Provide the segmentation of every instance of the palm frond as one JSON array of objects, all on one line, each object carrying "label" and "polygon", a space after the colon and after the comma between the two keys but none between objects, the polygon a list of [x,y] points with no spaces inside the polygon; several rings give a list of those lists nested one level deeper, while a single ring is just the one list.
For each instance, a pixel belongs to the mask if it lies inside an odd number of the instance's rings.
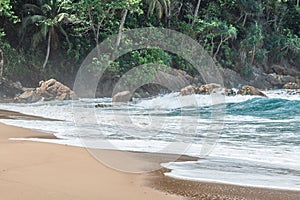
[{"label": "palm frond", "polygon": [[43,13],[47,13],[51,12],[52,9],[50,5],[48,4],[44,4],[41,6],[41,11],[42,9]]},{"label": "palm frond", "polygon": [[155,10],[156,12],[156,14],[159,19],[161,19],[164,13],[165,13],[166,16],[170,7],[170,0],[145,0],[146,4],[148,4],[148,16],[153,15],[154,13]]},{"label": "palm frond", "polygon": [[61,25],[59,25],[60,32],[64,35],[68,44],[69,48],[71,47],[71,42],[70,41],[67,33]]},{"label": "palm frond", "polygon": [[33,16],[28,16],[23,19],[22,22],[22,27],[23,29],[27,27],[29,25],[31,25],[41,22],[46,19],[46,17],[41,15],[31,15]]},{"label": "palm frond", "polygon": [[65,18],[66,18],[70,15],[67,13],[60,13],[55,17],[55,21],[60,22]]},{"label": "palm frond", "polygon": [[25,14],[32,13],[37,14],[41,14],[41,10],[40,7],[34,4],[24,4],[23,7],[23,12],[27,13]]}]

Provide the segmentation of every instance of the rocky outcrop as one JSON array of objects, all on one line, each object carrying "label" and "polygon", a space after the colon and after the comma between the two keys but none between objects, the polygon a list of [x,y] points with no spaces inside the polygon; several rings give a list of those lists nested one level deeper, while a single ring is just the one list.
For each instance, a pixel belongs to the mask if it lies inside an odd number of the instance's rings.
[{"label": "rocky outcrop", "polygon": [[243,95],[256,95],[260,96],[267,97],[264,93],[252,86],[247,85],[245,86],[244,86],[240,89],[239,89],[237,93]]},{"label": "rocky outcrop", "polygon": [[300,89],[300,85],[294,82],[288,82],[290,83],[286,83],[283,87],[285,89]]},{"label": "rocky outcrop", "polygon": [[119,92],[114,95],[113,94],[112,101],[115,102],[127,102],[132,100],[132,93],[131,95],[130,91],[121,91],[123,92]]},{"label": "rocky outcrop", "polygon": [[294,76],[300,76],[300,72],[290,67],[286,67],[279,65],[274,64],[274,65],[271,66],[271,69],[273,72],[274,73],[285,76],[287,75]]},{"label": "rocky outcrop", "polygon": [[223,78],[224,86],[228,88],[238,88],[242,86],[243,85],[245,85],[250,84],[236,72],[230,69],[226,68],[221,68],[221,73]]},{"label": "rocky outcrop", "polygon": [[4,101],[7,100],[13,99],[14,97],[23,93],[24,91],[24,90],[20,82],[13,82],[8,80],[4,78],[0,78],[0,100]]},{"label": "rocky outcrop", "polygon": [[[152,96],[157,95],[161,93],[174,92],[179,92],[181,88],[185,87],[189,85],[199,85],[200,83],[199,79],[190,75],[186,72],[182,70],[172,68],[167,72],[158,71],[155,75],[153,82],[150,82],[146,84],[141,84],[142,86],[136,89],[134,96],[141,97],[143,98]],[[115,90],[116,85],[121,77],[119,76],[114,76],[110,74],[104,74],[101,78],[98,85],[96,93],[96,97],[113,97],[112,91]],[[117,91],[125,91],[130,89],[125,87],[123,88],[117,88]]]},{"label": "rocky outcrop", "polygon": [[211,84],[207,84],[200,86],[202,87],[197,87],[190,85],[181,89],[180,91],[180,95],[185,95],[200,94],[209,95],[215,93],[222,94],[228,96],[234,96],[238,93],[237,92],[234,88],[230,89],[223,87],[219,84],[213,83],[209,83]]},{"label": "rocky outcrop", "polygon": [[279,75],[275,73],[270,73],[272,74],[268,74],[266,80],[268,81],[274,86],[278,88],[281,88],[286,84],[290,82],[296,82],[297,80],[296,78],[290,75]]},{"label": "rocky outcrop", "polygon": [[15,103],[16,102],[22,102],[26,103],[31,102],[36,102],[42,100],[46,101],[55,100],[68,100],[75,99],[77,98],[75,94],[70,88],[66,86],[54,79],[51,79],[47,81],[40,81],[39,85],[40,86],[34,89],[27,89],[25,92],[18,96],[14,98]]},{"label": "rocky outcrop", "polygon": [[180,91],[180,95],[184,95],[182,96],[187,95],[197,94],[198,92],[198,88],[194,86],[190,85],[188,86],[187,86],[181,89]]},{"label": "rocky outcrop", "polygon": [[42,100],[42,96],[38,94],[35,90],[36,89],[29,89],[25,91],[25,92],[18,96],[14,98],[14,102],[22,103],[26,103],[35,102]]},{"label": "rocky outcrop", "polygon": [[221,69],[221,73],[223,77],[224,86],[228,88],[239,88],[243,85],[251,85],[257,88],[262,88],[266,89],[275,88],[283,88],[284,85],[290,82],[295,82],[295,83],[299,81],[300,73],[300,72],[295,70],[296,69],[288,69],[287,67],[283,67],[278,65],[274,65],[270,68],[273,69],[267,73],[263,71],[262,67],[257,67],[253,66],[253,70],[252,74],[248,77],[242,77],[241,75],[234,71],[229,69]]},{"label": "rocky outcrop", "polygon": [[210,94],[217,89],[222,89],[223,87],[219,84],[214,83],[210,83],[208,84],[203,85],[198,89],[198,93],[203,94]]}]

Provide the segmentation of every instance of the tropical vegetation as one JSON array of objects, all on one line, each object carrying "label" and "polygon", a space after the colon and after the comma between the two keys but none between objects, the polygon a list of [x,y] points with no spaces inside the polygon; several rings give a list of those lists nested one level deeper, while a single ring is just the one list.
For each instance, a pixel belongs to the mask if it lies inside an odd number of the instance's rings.
[{"label": "tropical vegetation", "polygon": [[[300,11],[299,0],[216,0],[212,1],[206,0],[87,0],[83,1],[73,0],[0,0],[0,48],[3,52],[4,62],[4,76],[30,84],[31,82],[41,78],[54,77],[61,79],[65,77],[74,77],[81,63],[91,50],[111,35],[117,35],[116,45],[119,45],[123,31],[143,27],[162,27],[175,30],[188,35],[200,43],[220,66],[231,69],[245,76],[251,74],[253,66],[263,66],[267,72],[272,64],[284,62],[291,63],[296,66],[300,66]],[[179,56],[161,50],[152,48],[133,51],[117,59],[109,68],[109,74],[121,74],[136,66],[150,62],[162,64],[193,73],[192,67]]]}]

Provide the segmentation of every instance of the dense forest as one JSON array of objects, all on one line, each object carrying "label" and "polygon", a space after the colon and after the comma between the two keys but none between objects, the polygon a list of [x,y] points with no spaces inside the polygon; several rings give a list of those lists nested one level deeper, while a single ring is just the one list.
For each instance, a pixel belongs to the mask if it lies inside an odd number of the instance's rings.
[{"label": "dense forest", "polygon": [[[259,66],[267,73],[272,64],[288,63],[292,66],[300,67],[300,6],[299,0],[167,0],[89,0],[82,1],[71,0],[0,0],[0,49],[3,59],[3,68],[0,75],[29,85],[45,78],[54,77],[60,80],[74,77],[82,61],[92,49],[110,35],[117,34],[123,31],[143,27],[162,27],[178,31],[188,35],[200,43],[220,66],[234,70],[243,76],[250,76],[254,67]],[[126,54],[114,62],[109,68],[109,74],[121,74],[135,66],[150,62],[165,64],[174,68],[182,69],[193,75],[193,70],[191,66],[179,57],[158,49],[143,49]]]}]

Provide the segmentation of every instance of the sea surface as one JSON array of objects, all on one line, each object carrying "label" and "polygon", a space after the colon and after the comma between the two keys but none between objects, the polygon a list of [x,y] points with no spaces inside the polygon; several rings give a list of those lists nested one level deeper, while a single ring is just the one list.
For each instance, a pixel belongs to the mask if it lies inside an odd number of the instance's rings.
[{"label": "sea surface", "polygon": [[[184,179],[262,187],[295,190],[300,190],[300,95],[289,95],[283,90],[266,91],[269,98],[265,98],[257,96],[243,96],[225,97],[221,95],[200,95],[180,96],[176,93],[167,94],[147,99],[136,99],[129,103],[112,103],[110,98],[92,99],[82,99],[75,101],[62,101],[40,102],[29,104],[18,104],[14,103],[0,104],[0,109],[17,111],[22,113],[57,119],[63,121],[33,121],[0,119],[3,123],[50,132],[62,139],[58,140],[36,139],[31,140],[95,148],[183,154],[199,157],[199,161],[172,163],[165,163],[161,165],[173,170],[165,175]],[[96,104],[107,105],[103,108],[95,108]]]}]

